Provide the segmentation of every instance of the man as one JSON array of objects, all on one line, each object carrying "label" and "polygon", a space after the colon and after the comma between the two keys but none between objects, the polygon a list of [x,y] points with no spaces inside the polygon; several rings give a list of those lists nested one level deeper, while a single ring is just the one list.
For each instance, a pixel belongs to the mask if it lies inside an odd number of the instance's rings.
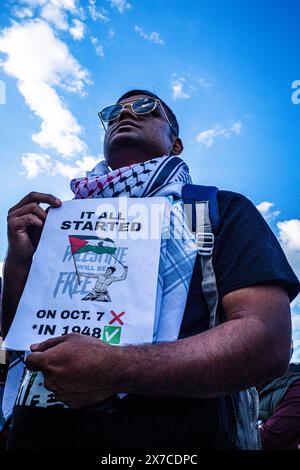
[{"label": "man", "polygon": [[[209,330],[209,314],[201,286],[201,268],[197,257],[189,284],[188,295],[177,341],[115,347],[91,337],[75,334],[49,340],[31,347],[32,352],[27,359],[27,367],[33,371],[42,371],[47,389],[70,408],[48,407],[16,406],[13,413],[9,448],[96,448],[100,449],[157,448],[186,448],[205,449],[233,447],[232,424],[227,397],[232,393],[272,379],[283,374],[288,366],[291,335],[289,302],[299,293],[299,284],[271,230],[250,201],[241,195],[226,191],[219,191],[218,198],[221,222],[214,252],[214,267],[218,284],[221,324]],[[104,157],[111,170],[101,182],[100,189],[96,168],[86,179],[73,181],[72,186],[76,197],[100,197],[139,194],[139,188],[150,184],[148,174],[154,166],[179,161],[179,174],[159,194],[166,194],[167,189],[188,179],[186,166],[178,157],[183,149],[176,118],[168,106],[155,95],[143,90],[134,90],[122,96],[117,104],[102,111],[99,116],[108,123],[104,143]],[[62,204],[55,196],[31,192],[9,211],[8,220],[9,247],[5,267],[2,328],[3,334],[7,333],[25,285],[32,260],[47,214],[38,204],[45,203],[57,208]],[[106,401],[120,392],[128,393],[124,399],[111,401],[105,412]],[[160,175],[165,182],[172,176],[170,171]]]},{"label": "man", "polygon": [[84,297],[83,300],[97,300],[103,302],[112,302],[108,291],[108,287],[114,282],[125,280],[127,276],[128,268],[127,266],[124,266],[122,275],[118,277],[112,275],[116,271],[116,267],[111,266],[106,269],[105,275],[99,274],[92,274],[80,273],[80,276],[84,276],[90,278],[96,278],[97,280],[93,290]]}]

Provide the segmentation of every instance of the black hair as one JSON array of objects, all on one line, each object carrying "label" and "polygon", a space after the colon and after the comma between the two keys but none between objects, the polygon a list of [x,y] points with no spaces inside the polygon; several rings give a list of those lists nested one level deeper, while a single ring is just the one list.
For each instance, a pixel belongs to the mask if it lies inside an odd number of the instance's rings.
[{"label": "black hair", "polygon": [[121,102],[120,101],[135,95],[143,94],[159,100],[164,108],[165,111],[170,121],[172,128],[173,133],[177,138],[179,134],[179,125],[177,119],[175,115],[171,109],[160,97],[153,93],[147,90],[134,89],[136,90],[131,90],[127,92],[120,97],[117,102]]},{"label": "black hair", "polygon": [[116,268],[112,266],[110,266],[106,268],[112,270],[112,274],[113,273],[116,271]]}]

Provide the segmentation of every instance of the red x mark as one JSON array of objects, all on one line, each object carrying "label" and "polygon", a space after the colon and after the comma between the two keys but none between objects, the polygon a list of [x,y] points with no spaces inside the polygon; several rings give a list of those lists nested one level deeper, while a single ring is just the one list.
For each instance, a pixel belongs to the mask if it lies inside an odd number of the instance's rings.
[{"label": "red x mark", "polygon": [[120,317],[125,314],[125,311],[124,311],[117,315],[114,311],[111,311],[111,315],[112,314],[114,318],[109,322],[109,325],[113,324],[116,321],[118,321],[119,324],[122,325],[124,324],[122,320],[121,321]]}]

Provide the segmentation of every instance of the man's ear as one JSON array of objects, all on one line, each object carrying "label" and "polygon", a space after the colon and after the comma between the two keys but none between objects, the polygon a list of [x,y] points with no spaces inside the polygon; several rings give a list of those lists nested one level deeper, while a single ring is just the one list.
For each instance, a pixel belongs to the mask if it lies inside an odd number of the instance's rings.
[{"label": "man's ear", "polygon": [[182,153],[184,146],[183,148],[183,144],[180,138],[178,137],[176,137],[174,141],[172,146],[171,155],[179,155]]}]

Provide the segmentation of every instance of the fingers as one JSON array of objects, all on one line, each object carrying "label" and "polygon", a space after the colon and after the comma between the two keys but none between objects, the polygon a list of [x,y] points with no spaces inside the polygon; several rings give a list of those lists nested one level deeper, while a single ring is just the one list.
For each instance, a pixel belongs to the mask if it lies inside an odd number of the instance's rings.
[{"label": "fingers", "polygon": [[53,375],[45,373],[43,373],[44,377],[44,387],[48,390],[54,393],[56,398],[58,401],[62,401],[58,395],[61,393],[62,393],[61,390],[55,382]]},{"label": "fingers", "polygon": [[31,213],[19,217],[15,217],[9,220],[8,227],[8,233],[11,258],[20,263],[30,260],[37,246],[43,229],[44,223],[37,215]]},{"label": "fingers", "polygon": [[56,346],[61,343],[66,341],[68,335],[63,335],[65,336],[54,337],[56,338],[51,338],[43,342],[35,344],[32,344],[30,347],[31,351],[35,353],[36,352],[43,352]]},{"label": "fingers", "polygon": [[33,203],[45,203],[50,205],[54,207],[60,207],[61,203],[60,199],[59,199],[54,196],[50,194],[46,194],[37,192],[32,192],[27,195],[18,203],[9,210],[9,214],[22,207],[28,204]]},{"label": "fingers", "polygon": [[51,194],[46,194],[35,192],[31,192],[18,203],[9,210],[7,219],[8,223],[9,253],[10,259],[14,264],[27,265],[31,263],[32,257],[38,245],[47,214],[39,205],[41,203],[49,204],[54,207],[58,207],[62,204],[60,200]]},{"label": "fingers", "polygon": [[16,233],[15,232],[24,230],[29,226],[34,226],[41,229],[43,228],[44,222],[37,215],[29,213],[20,217],[16,217],[11,219],[10,218],[8,230],[14,233]]},{"label": "fingers", "polygon": [[53,338],[51,338],[45,341],[40,343],[32,344],[30,347],[31,351],[35,352],[36,351],[42,352],[52,348],[64,342],[73,340],[77,341],[78,339],[82,339],[82,335],[79,333],[71,333],[69,334]]},{"label": "fingers", "polygon": [[44,355],[40,352],[36,352],[29,355],[28,356],[25,361],[27,368],[32,371],[43,371],[44,367]]},{"label": "fingers", "polygon": [[29,203],[19,208],[14,210],[13,212],[9,212],[8,217],[8,221],[15,217],[20,217],[24,215],[30,214],[34,214],[44,222],[46,219],[46,215],[47,217],[46,211],[41,208],[38,204],[39,203]]}]

